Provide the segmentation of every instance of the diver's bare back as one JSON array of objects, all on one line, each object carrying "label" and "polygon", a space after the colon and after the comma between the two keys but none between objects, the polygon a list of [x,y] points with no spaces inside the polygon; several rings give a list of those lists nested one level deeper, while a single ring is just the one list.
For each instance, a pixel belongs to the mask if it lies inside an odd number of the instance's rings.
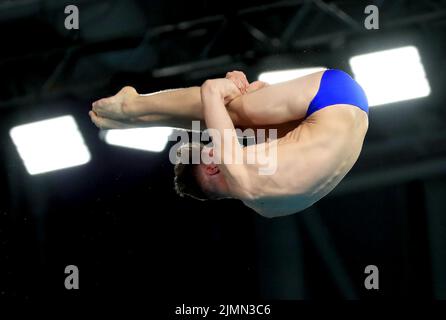
[{"label": "diver's bare back", "polygon": [[[253,209],[260,214],[269,217],[287,215],[303,210],[322,198],[336,186],[354,165],[360,153],[368,126],[368,117],[366,112],[353,105],[339,104],[323,108],[302,121],[298,127],[274,141],[266,142],[266,151],[268,155],[268,149],[277,147],[277,169],[273,175],[258,175],[258,165],[249,166],[251,181],[251,191],[255,196],[249,199],[242,199],[245,205]],[[255,145],[244,148],[246,155],[256,151]]]}]

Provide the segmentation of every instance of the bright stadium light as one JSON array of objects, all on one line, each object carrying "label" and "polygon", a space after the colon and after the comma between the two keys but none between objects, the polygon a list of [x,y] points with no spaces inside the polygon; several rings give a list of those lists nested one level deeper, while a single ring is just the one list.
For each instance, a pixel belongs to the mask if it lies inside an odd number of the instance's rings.
[{"label": "bright stadium light", "polygon": [[151,127],[149,128],[116,129],[108,130],[105,135],[105,140],[108,144],[120,146],[142,150],[156,152],[162,152],[168,142],[168,138],[172,132],[172,128],[166,127]]},{"label": "bright stadium light", "polygon": [[306,75],[327,69],[323,67],[313,67],[311,68],[292,69],[264,72],[259,75],[258,80],[271,84],[283,82],[297,78],[302,77]]},{"label": "bright stadium light", "polygon": [[355,78],[361,85],[364,89],[367,95],[370,106],[374,106],[428,96],[431,91],[429,83],[422,63],[417,48],[412,46],[398,48],[355,56],[350,59],[350,64]]},{"label": "bright stadium light", "polygon": [[69,115],[17,126],[10,130],[10,135],[29,174],[33,175],[75,166],[78,166],[89,162],[91,157],[88,149],[73,117]]}]

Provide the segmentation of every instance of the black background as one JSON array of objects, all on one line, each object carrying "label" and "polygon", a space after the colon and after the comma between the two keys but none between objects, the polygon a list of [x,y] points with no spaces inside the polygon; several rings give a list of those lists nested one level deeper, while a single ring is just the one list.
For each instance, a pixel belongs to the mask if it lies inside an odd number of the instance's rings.
[{"label": "black background", "polygon": [[[440,0],[422,4],[416,1],[374,2],[380,7],[382,28],[378,31],[357,30],[314,4],[292,36],[296,43],[273,46],[252,37],[244,22],[255,25],[271,38],[277,38],[291,24],[295,12],[303,11],[301,2],[247,1],[242,3],[201,1],[77,1],[80,11],[80,31],[63,30],[64,2],[40,1],[18,1],[12,5],[0,4],[1,69],[0,138],[1,147],[0,240],[0,296],[32,301],[42,298],[60,301],[82,298],[89,300],[111,297],[131,300],[154,296],[161,301],[251,301],[259,299],[349,299],[380,300],[400,298],[440,299],[446,297],[445,250],[446,141],[444,101],[444,12],[446,4]],[[112,94],[125,84],[132,84],[141,92],[201,84],[206,78],[220,76],[227,70],[242,69],[252,80],[263,69],[323,65],[349,71],[348,58],[353,55],[403,45],[417,45],[432,89],[430,97],[370,109],[370,127],[362,154],[353,170],[333,193],[304,212],[279,219],[265,219],[236,201],[200,202],[177,197],[173,189],[173,171],[168,159],[168,147],[160,154],[109,146],[102,141],[87,115],[91,102],[100,97]],[[9,130],[16,125],[66,114],[74,115],[93,158],[87,165],[34,176],[28,175],[9,136]],[[337,6],[362,24],[364,3],[353,1],[333,1]],[[380,270],[380,290],[365,290],[364,267],[375,264]],[[66,291],[64,268],[71,264],[79,266],[80,290]],[[162,25],[172,25],[174,31],[163,33],[144,43],[144,34]],[[179,22],[216,16],[223,16],[223,27],[214,20],[178,27]],[[173,65],[192,66],[190,71],[179,68],[171,74],[163,73],[162,69]],[[240,12],[270,4],[274,7],[243,16]],[[396,23],[410,17],[418,17],[413,21]]]}]

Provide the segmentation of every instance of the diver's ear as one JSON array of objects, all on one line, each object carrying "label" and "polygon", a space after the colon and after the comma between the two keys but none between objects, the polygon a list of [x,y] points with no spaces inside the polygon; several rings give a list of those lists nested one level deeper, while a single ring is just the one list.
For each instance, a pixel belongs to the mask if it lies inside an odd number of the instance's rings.
[{"label": "diver's ear", "polygon": [[210,165],[206,165],[205,172],[209,175],[214,175],[219,173],[220,171],[217,165],[213,164],[208,164]]}]

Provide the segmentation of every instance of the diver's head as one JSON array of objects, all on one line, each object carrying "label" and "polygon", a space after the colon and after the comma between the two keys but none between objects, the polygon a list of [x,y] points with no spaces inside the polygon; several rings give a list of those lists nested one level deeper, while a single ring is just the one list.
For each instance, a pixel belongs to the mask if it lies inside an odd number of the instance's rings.
[{"label": "diver's head", "polygon": [[[179,156],[180,162],[176,164],[174,169],[175,173],[175,178],[174,180],[176,192],[181,196],[188,196],[200,200],[213,200],[227,198],[229,194],[228,186],[224,176],[218,166],[218,165],[212,162],[208,164],[201,161],[202,157],[202,154],[207,154],[208,158],[212,158],[213,154],[213,149],[207,147],[200,143],[189,143],[179,147],[177,155]],[[191,164],[192,156],[193,152],[200,155],[200,162],[197,164]],[[182,159],[188,159],[186,163],[181,162]]]}]

